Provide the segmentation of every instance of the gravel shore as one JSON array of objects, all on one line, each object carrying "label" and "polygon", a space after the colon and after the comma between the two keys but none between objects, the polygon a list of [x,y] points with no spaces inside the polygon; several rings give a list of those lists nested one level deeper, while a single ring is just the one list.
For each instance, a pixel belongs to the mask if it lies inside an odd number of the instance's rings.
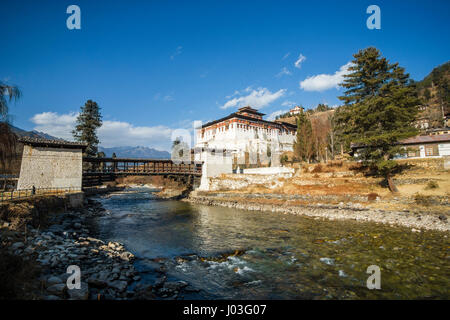
[{"label": "gravel shore", "polygon": [[294,214],[317,218],[322,218],[332,220],[352,220],[366,222],[372,222],[385,224],[393,226],[401,226],[410,228],[414,232],[420,232],[421,229],[428,230],[434,230],[446,232],[450,232],[450,225],[446,215],[431,214],[429,213],[418,214],[407,211],[392,211],[368,209],[359,204],[354,205],[341,203],[338,206],[315,204],[305,206],[291,205],[269,204],[259,203],[250,197],[243,194],[239,194],[239,198],[228,199],[224,197],[217,196],[199,195],[191,194],[189,198],[182,200],[193,203],[212,206],[219,206],[244,210],[277,212],[287,214]]},{"label": "gravel shore", "polygon": [[[17,231],[10,230],[0,233],[0,241],[8,254],[19,257],[37,267],[39,271],[39,277],[36,281],[35,290],[32,295],[33,299],[56,300],[101,300],[146,299],[177,299],[182,291],[188,284],[182,281],[168,281],[168,277],[163,270],[152,270],[154,282],[141,281],[141,274],[134,266],[134,261],[138,259],[119,242],[105,242],[100,239],[95,238],[95,225],[91,220],[102,215],[107,214],[100,203],[89,199],[84,208],[51,215],[49,223],[50,227],[40,230],[29,225],[25,230]],[[79,266],[81,273],[81,289],[68,289],[67,280],[71,275],[66,269],[72,265]],[[150,270],[143,270],[147,275]]]}]

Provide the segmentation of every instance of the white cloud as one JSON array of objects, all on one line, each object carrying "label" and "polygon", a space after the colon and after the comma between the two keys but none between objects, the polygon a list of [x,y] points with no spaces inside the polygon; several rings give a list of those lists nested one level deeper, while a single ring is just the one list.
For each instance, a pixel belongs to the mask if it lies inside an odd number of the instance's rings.
[{"label": "white cloud", "polygon": [[290,55],[290,52],[289,52],[285,54],[282,59],[283,60],[287,59]]},{"label": "white cloud", "polygon": [[301,64],[306,60],[306,57],[301,54],[300,54],[298,58],[294,64],[296,68],[300,69],[301,68]]},{"label": "white cloud", "polygon": [[178,46],[175,51],[176,52],[169,57],[171,58],[169,59],[174,60],[174,58],[182,53],[183,46],[182,48],[182,46]]},{"label": "white cloud", "polygon": [[282,77],[284,75],[292,75],[292,73],[285,67],[281,68],[283,69],[275,76],[278,78]]},{"label": "white cloud", "polygon": [[285,101],[280,105],[287,107],[292,107],[296,105],[298,103],[294,103],[296,102],[285,100],[287,101]]},{"label": "white cloud", "polygon": [[277,116],[287,113],[290,110],[278,110],[273,112],[267,117],[268,122],[269,121],[273,121],[275,120]]},{"label": "white cloud", "polygon": [[304,80],[300,82],[300,88],[306,91],[322,91],[327,90],[333,88],[338,88],[339,84],[343,82],[343,76],[349,72],[348,68],[353,64],[350,62],[340,67],[340,69],[333,74],[321,74],[314,76],[309,77]]},{"label": "white cloud", "polygon": [[[173,129],[162,125],[150,127],[148,126],[135,126],[127,122],[119,121],[108,121],[103,121],[103,125],[98,130],[98,134],[101,146],[106,147],[133,146],[145,146],[155,148],[161,150],[170,150],[171,144],[171,134]],[[74,112],[67,114],[60,114],[52,112],[45,112],[33,116],[31,120],[36,126],[33,128],[38,131],[46,133],[50,135],[68,140],[73,140],[72,131],[75,126],[76,118],[78,114]]]},{"label": "white cloud", "polygon": [[225,109],[233,107],[241,107],[249,105],[254,108],[261,108],[266,106],[283,96],[286,92],[286,89],[281,89],[273,93],[266,88],[260,88],[253,90],[249,87],[243,91],[250,94],[243,96],[241,92],[236,95],[241,95],[240,97],[236,97],[228,101],[220,108]]},{"label": "white cloud", "polygon": [[34,130],[46,133],[56,137],[68,140],[72,140],[72,130],[74,129],[76,120],[78,113],[74,112],[67,114],[60,115],[54,112],[44,112],[39,114],[34,115],[30,120],[35,124]]}]

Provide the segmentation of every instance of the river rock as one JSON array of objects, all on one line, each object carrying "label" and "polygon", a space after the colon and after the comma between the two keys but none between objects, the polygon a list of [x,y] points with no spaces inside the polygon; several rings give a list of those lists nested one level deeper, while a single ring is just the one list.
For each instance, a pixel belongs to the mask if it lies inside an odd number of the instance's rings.
[{"label": "river rock", "polygon": [[108,286],[121,292],[125,291],[125,290],[127,286],[128,285],[126,281],[115,280],[117,281],[112,281],[108,282]]},{"label": "river rock", "polygon": [[89,296],[89,291],[88,284],[82,281],[80,289],[68,289],[68,294],[71,300],[88,300]]},{"label": "river rock", "polygon": [[50,293],[54,295],[58,295],[59,296],[63,295],[66,289],[66,285],[61,283],[57,284],[55,284],[51,286],[48,287],[47,290]]},{"label": "river rock", "polygon": [[178,291],[183,288],[189,285],[187,284],[189,283],[182,281],[177,281],[173,282],[165,282],[163,286],[163,288],[168,290],[169,291]]},{"label": "river rock", "polygon": [[103,280],[96,278],[91,277],[91,278],[88,279],[88,284],[93,287],[98,288],[103,288],[107,287],[108,284],[107,283],[105,280]]},{"label": "river rock", "polygon": [[14,251],[20,249],[24,247],[24,243],[22,242],[17,242],[13,244],[12,244],[10,248]]},{"label": "river rock", "polygon": [[46,282],[47,286],[48,287],[49,287],[56,284],[62,284],[63,282],[63,281],[60,277],[54,276],[50,276],[47,280]]},{"label": "river rock", "polygon": [[135,256],[131,253],[129,252],[124,252],[120,254],[120,258],[125,261],[129,261],[133,259],[134,257]]},{"label": "river rock", "polygon": [[157,288],[162,287],[165,282],[167,278],[168,277],[164,276],[162,277],[157,279],[154,284],[153,287]]}]

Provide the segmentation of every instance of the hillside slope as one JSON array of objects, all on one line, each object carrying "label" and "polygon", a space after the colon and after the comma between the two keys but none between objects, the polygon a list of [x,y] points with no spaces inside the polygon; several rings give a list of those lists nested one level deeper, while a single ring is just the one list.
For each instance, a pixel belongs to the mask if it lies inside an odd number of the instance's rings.
[{"label": "hillside slope", "polygon": [[422,111],[419,115],[419,118],[423,118],[428,119],[430,129],[431,128],[442,128],[444,125],[443,119],[445,116],[450,114],[450,61],[433,69],[430,74],[425,77],[422,81],[416,82],[417,92],[423,103]]}]

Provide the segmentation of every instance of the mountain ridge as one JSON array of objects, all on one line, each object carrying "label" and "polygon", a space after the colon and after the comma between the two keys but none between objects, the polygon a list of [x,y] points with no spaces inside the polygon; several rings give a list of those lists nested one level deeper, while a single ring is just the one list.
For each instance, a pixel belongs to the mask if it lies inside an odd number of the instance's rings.
[{"label": "mountain ridge", "polygon": [[[132,146],[110,147],[108,148],[100,146],[98,148],[98,152],[104,152],[107,157],[111,157],[114,152],[118,158],[142,158],[165,159],[170,159],[170,153],[166,151],[163,151],[148,147],[140,146]],[[15,134],[20,137],[25,137],[46,139],[53,140],[63,140],[65,139],[58,138],[45,133],[34,130],[30,131],[27,131],[17,127],[10,125],[11,131]]]}]

